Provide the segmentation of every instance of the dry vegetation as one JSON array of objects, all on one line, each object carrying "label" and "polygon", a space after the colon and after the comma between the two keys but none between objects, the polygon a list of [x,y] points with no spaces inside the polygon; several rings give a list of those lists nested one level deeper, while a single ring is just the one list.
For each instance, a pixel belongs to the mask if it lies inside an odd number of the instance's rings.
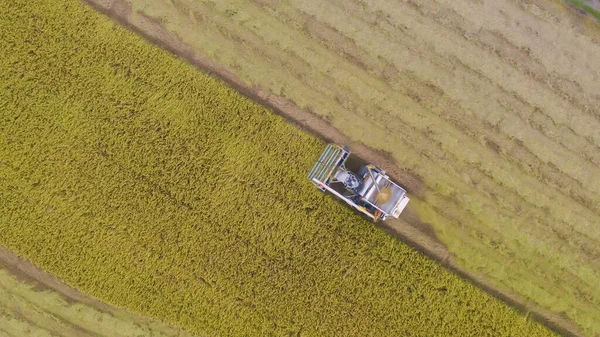
[{"label": "dry vegetation", "polygon": [[145,41],[77,2],[18,0],[0,3],[0,25],[11,29],[0,29],[0,86],[0,243],[81,290],[107,301],[209,336],[548,336],[552,333],[364,221],[343,205],[316,191],[304,177],[324,144],[236,92]]},{"label": "dry vegetation", "polygon": [[270,91],[315,112],[351,138],[392,154],[399,166],[423,178],[424,186],[414,197],[410,209],[433,227],[460,264],[475,274],[485,274],[496,285],[574,320],[589,335],[600,334],[600,178],[600,30],[597,23],[578,16],[559,2],[545,1],[488,0],[478,1],[417,0],[400,2],[387,0],[276,1],[262,0],[196,1],[188,0],[154,1],[133,1],[132,22],[141,22],[149,18],[168,29],[196,51],[238,76],[248,86]]},{"label": "dry vegetation", "polygon": [[192,335],[159,322],[127,311],[115,308],[91,298],[66,285],[59,280],[20,258],[4,248],[0,246],[0,336],[5,337],[143,337],[194,337]]},{"label": "dry vegetation", "polygon": [[157,322],[152,322],[146,318],[140,319],[131,314],[106,312],[84,303],[72,302],[52,291],[36,289],[37,284],[21,282],[16,277],[5,270],[0,268],[0,336],[7,337],[27,337],[31,336],[46,337],[140,337],[144,336],[177,337],[192,336],[177,329],[171,328]]}]

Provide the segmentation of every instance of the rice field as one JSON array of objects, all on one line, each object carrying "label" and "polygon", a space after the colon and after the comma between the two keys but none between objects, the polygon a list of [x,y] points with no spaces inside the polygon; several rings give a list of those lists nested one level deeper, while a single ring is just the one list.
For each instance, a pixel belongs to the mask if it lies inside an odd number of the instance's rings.
[{"label": "rice field", "polygon": [[338,202],[316,191],[304,177],[325,144],[223,84],[126,30],[77,1],[14,1],[0,3],[0,52],[0,169],[0,244],[95,298],[206,336],[549,336],[553,333],[381,231]]},{"label": "rice field", "polygon": [[[600,26],[592,16],[582,16],[562,1],[540,0],[414,0],[406,1],[378,0],[194,1],[188,0],[136,1],[128,5],[119,0],[112,0],[135,26],[156,37],[187,46],[187,55],[193,52],[211,61],[217,70],[273,101],[285,102],[288,116],[309,111],[349,138],[391,158],[399,175],[421,181],[408,189],[413,193],[408,212],[413,215],[392,226],[399,229],[426,223],[450,252],[448,260],[476,275],[483,275],[496,289],[518,296],[528,303],[554,311],[555,316],[571,319],[590,336],[600,334],[600,141]],[[597,6],[597,1],[566,1],[577,6]]]}]

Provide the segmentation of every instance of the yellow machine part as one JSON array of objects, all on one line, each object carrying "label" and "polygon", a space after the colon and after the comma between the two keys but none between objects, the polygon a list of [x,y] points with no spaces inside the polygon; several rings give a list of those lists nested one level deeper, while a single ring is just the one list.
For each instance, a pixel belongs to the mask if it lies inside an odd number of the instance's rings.
[{"label": "yellow machine part", "polygon": [[382,205],[388,202],[390,199],[392,195],[392,191],[390,185],[386,187],[382,188],[380,192],[378,192],[378,193],[375,200],[376,205]]}]

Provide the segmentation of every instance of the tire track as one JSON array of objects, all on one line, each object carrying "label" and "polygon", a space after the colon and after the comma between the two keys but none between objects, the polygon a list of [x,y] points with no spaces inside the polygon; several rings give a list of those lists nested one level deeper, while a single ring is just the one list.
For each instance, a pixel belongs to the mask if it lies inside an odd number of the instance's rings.
[{"label": "tire track", "polygon": [[[573,186],[573,183],[582,187],[582,182],[578,181],[571,177],[568,178],[572,180],[561,184],[561,186],[552,185],[550,186],[556,189],[562,189],[571,192],[570,194],[574,199],[576,201],[584,203],[588,207],[594,206],[593,197],[589,195],[589,191],[583,190],[586,195],[583,201],[581,195],[577,194],[577,191],[573,191],[568,187]],[[549,178],[553,173],[548,173],[539,169],[537,169],[535,177],[543,176],[548,183],[557,182],[561,183],[556,179]],[[531,172],[531,169],[527,169],[526,166],[527,164],[530,168],[532,164],[523,163],[513,159],[509,157],[508,159],[519,165],[523,168],[524,172]],[[536,157],[537,161],[536,166],[539,166],[543,169],[548,170],[553,168],[548,166],[545,162]],[[427,102],[427,98],[423,97],[413,96],[419,93],[415,93],[413,94],[407,94],[412,98],[413,98],[420,103]],[[468,127],[468,123],[464,123],[457,128],[464,130],[470,129]],[[449,110],[445,109],[444,114],[437,115],[448,120],[445,116]],[[461,120],[460,118],[456,118],[453,120],[451,120],[452,124],[457,125],[456,122]],[[416,80],[411,79],[406,82],[411,82],[412,86],[419,83],[414,81]],[[528,156],[522,156],[519,158],[523,161],[530,159]],[[369,61],[367,61],[361,58],[359,61],[363,65]],[[482,130],[486,130],[485,127],[478,126],[478,131]],[[493,128],[486,125],[487,129],[492,130]],[[523,142],[519,141],[521,147],[523,147]],[[533,153],[525,148],[529,153],[533,155]],[[426,94],[422,96],[432,97],[430,95],[426,95]],[[474,137],[474,133],[470,133],[471,136]],[[474,138],[475,140],[480,141],[480,139]],[[296,17],[301,17],[301,15],[296,15]],[[426,109],[431,109],[431,107],[426,107]],[[308,18],[306,17],[301,20],[305,20]],[[357,58],[355,55],[353,60]],[[372,69],[368,69],[366,70],[372,71]],[[405,77],[404,73],[401,77]],[[494,144],[498,144],[498,142],[494,142]],[[473,121],[472,118],[468,120]],[[298,14],[297,12],[292,14]],[[429,85],[425,86],[429,88]],[[435,97],[437,93],[433,95]],[[320,27],[325,27],[324,25]],[[338,39],[337,41],[342,40]]]},{"label": "tire track", "polygon": [[229,30],[227,28],[224,30]]},{"label": "tire track", "polygon": [[[554,163],[560,166],[562,162],[566,162],[564,160],[562,161],[557,161]],[[485,75],[481,74],[480,74],[483,78],[484,79],[490,81],[488,82],[492,82],[491,80],[485,77]],[[462,64],[466,69],[471,69],[468,65]],[[576,160],[580,158],[578,156],[574,156],[571,161],[574,159]],[[580,180],[583,178],[575,176],[574,179]],[[506,122],[507,125],[514,125],[514,123],[512,123]],[[531,130],[532,133],[539,132],[536,130]],[[589,178],[588,179],[588,181],[585,182],[589,184]],[[531,144],[533,143],[531,142],[525,142]],[[425,54],[432,54],[430,53],[422,53]],[[462,60],[458,62],[462,63]],[[440,71],[436,71],[437,74]],[[573,176],[573,173],[571,173],[571,176]],[[563,156],[560,157],[564,157],[564,154]],[[443,67],[446,68],[448,67]]]}]

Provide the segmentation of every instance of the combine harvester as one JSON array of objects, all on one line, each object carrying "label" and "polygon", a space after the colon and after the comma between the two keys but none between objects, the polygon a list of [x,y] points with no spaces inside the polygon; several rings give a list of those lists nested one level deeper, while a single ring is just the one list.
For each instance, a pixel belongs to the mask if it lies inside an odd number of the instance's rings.
[{"label": "combine harvester", "polygon": [[349,158],[351,152],[348,148],[333,144],[328,144],[326,148],[308,175],[308,179],[316,186],[323,191],[328,191],[375,221],[385,220],[389,215],[397,219],[409,201],[405,190],[390,180],[385,171],[373,164],[361,162],[357,157]]}]

